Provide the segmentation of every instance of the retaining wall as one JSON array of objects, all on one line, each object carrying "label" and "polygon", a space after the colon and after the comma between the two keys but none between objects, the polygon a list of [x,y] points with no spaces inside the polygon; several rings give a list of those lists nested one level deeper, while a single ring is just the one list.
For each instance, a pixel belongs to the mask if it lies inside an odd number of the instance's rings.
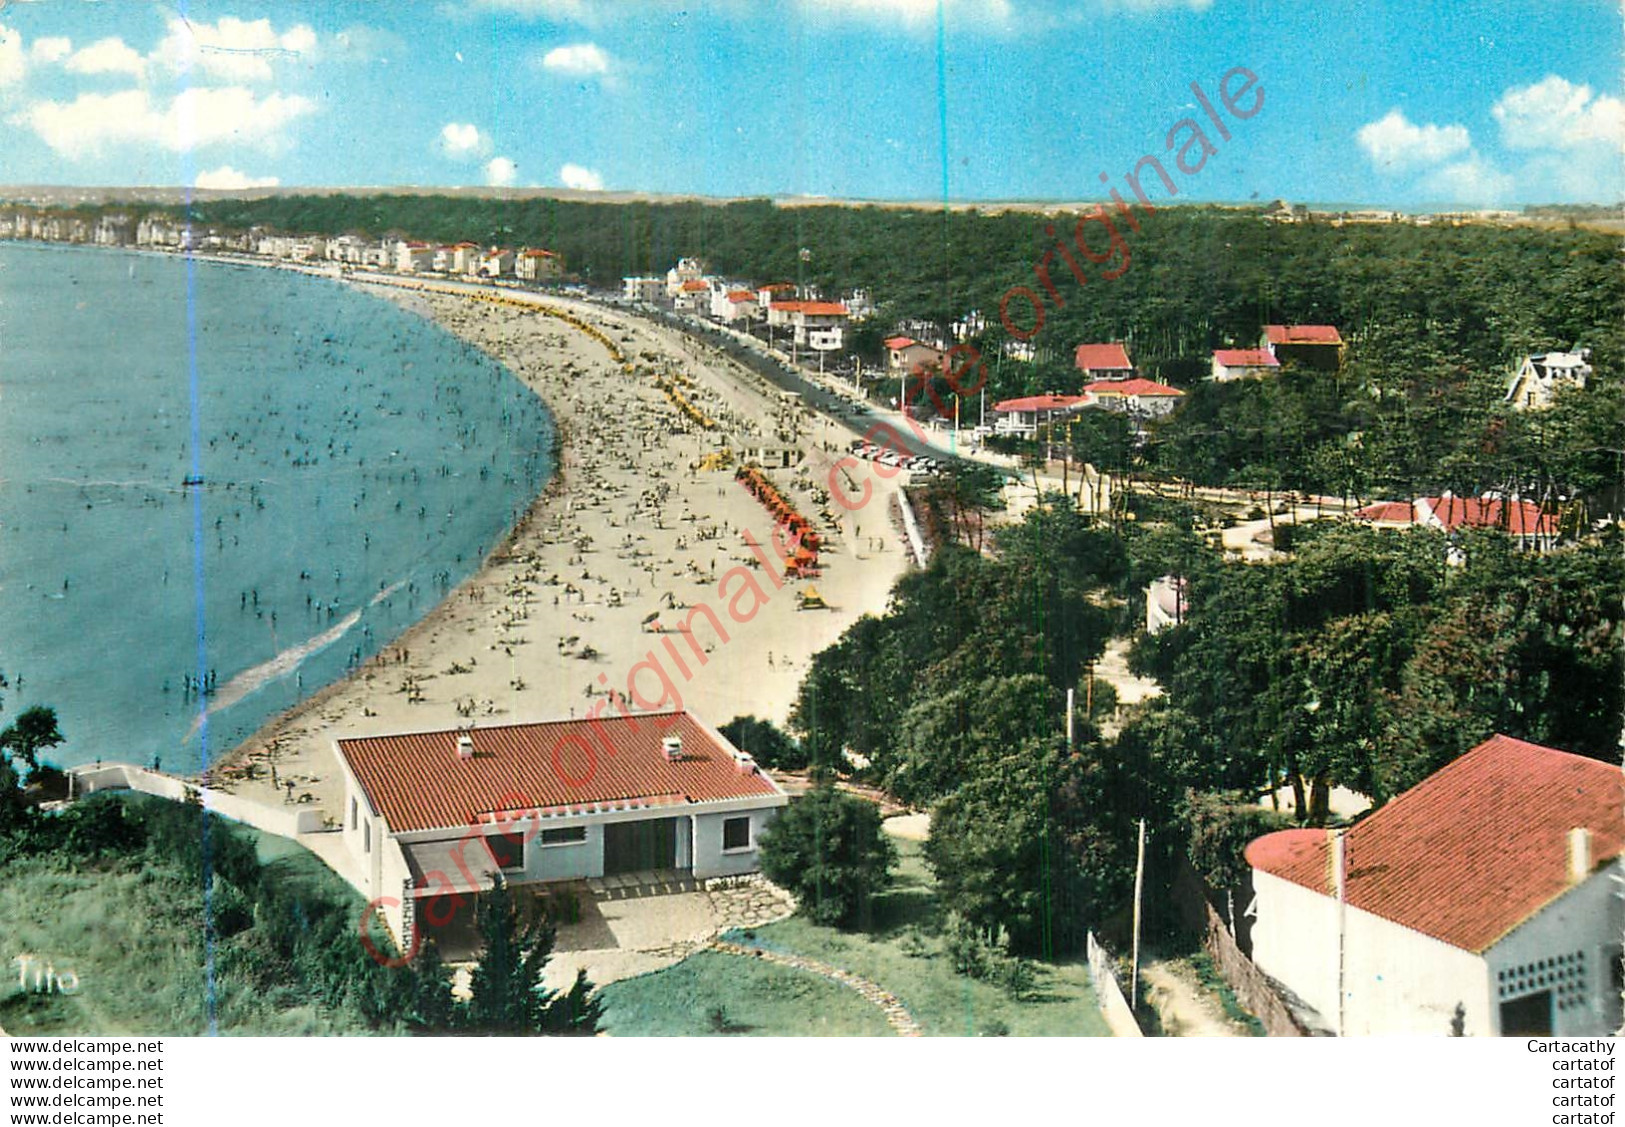
[{"label": "retaining wall", "polygon": [[205,808],[222,817],[271,833],[289,838],[324,829],[322,815],[314,806],[290,806],[281,809],[225,792],[195,786],[178,777],[127,764],[116,763],[69,769],[72,793],[75,797],[108,790],[130,790],[179,802],[186,801],[189,792],[195,792]]}]

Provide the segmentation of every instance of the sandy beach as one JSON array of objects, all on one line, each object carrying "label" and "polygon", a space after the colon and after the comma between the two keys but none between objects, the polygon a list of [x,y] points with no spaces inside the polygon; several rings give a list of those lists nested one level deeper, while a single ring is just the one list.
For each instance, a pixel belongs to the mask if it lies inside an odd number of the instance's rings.
[{"label": "sandy beach", "polygon": [[[558,469],[546,490],[475,575],[365,666],[264,727],[213,768],[210,783],[270,804],[294,800],[336,818],[343,794],[331,740],[343,735],[520,722],[584,714],[594,707],[682,705],[714,725],[745,713],[784,722],[809,659],[863,613],[883,611],[891,584],[908,566],[908,552],[898,529],[894,496],[906,473],[889,481],[867,474],[874,492],[865,506],[850,512],[824,494],[831,468],[850,436],[844,429],[783,400],[778,390],[730,358],[680,333],[586,303],[547,298],[545,304],[594,328],[622,351],[626,364],[616,361],[605,341],[559,318],[475,298],[358,283],[431,318],[507,366],[546,402],[556,421]],[[811,581],[786,576],[772,544],[776,521],[727,470],[696,468],[705,455],[755,439],[774,441],[785,427],[804,456],[794,468],[766,472],[824,539],[821,574]],[[655,382],[660,374],[717,427],[709,430],[687,419]],[[798,597],[811,584],[829,608],[801,610]],[[726,637],[715,629],[701,607],[710,606]]]}]

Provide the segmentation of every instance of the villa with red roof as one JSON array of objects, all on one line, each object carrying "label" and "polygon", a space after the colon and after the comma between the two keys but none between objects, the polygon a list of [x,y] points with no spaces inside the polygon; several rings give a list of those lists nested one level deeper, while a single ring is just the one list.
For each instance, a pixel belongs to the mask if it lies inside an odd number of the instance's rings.
[{"label": "villa with red roof", "polygon": [[511,886],[612,878],[634,873],[697,880],[756,872],[760,835],[789,800],[774,781],[716,730],[684,710],[547,722],[336,739],[344,786],[342,837],[361,874],[360,891],[377,906],[402,950],[411,951],[423,925],[438,927],[470,920],[480,893],[490,889],[498,872]]},{"label": "villa with red roof", "polygon": [[1256,965],[1316,1011],[1323,1026],[1346,1035],[1407,1034],[1448,1035],[1457,1021],[1466,1035],[1551,1035],[1566,1037],[1611,1034],[1621,1027],[1621,938],[1625,931],[1621,855],[1625,850],[1625,777],[1618,766],[1497,734],[1343,832],[1294,828],[1258,837],[1245,850],[1254,882],[1252,957]]},{"label": "villa with red roof", "polygon": [[520,279],[528,281],[538,281],[556,278],[562,275],[564,266],[563,259],[557,252],[538,248],[525,248],[518,254],[515,264],[517,275]]},{"label": "villa with red roof", "polygon": [[1311,368],[1334,371],[1341,366],[1345,345],[1337,329],[1329,325],[1266,325],[1261,344],[1280,363],[1292,362]]},{"label": "villa with red roof", "polygon": [[1099,381],[1088,384],[1082,389],[1087,405],[1125,412],[1138,418],[1156,417],[1168,414],[1177,406],[1184,393],[1177,389],[1142,378]]},{"label": "villa with red roof", "polygon": [[888,338],[883,342],[887,356],[886,369],[888,376],[912,375],[918,368],[940,369],[945,354],[944,350],[903,335]]},{"label": "villa with red roof", "polygon": [[727,323],[738,321],[751,321],[757,319],[759,310],[758,297],[755,291],[749,289],[718,286],[710,293],[710,314],[714,319]]},{"label": "villa with red roof", "polygon": [[1045,394],[1000,401],[991,408],[996,416],[993,433],[1001,435],[1014,435],[1026,438],[1035,437],[1038,427],[1076,413],[1089,405],[1089,398],[1084,395]]},{"label": "villa with red roof", "polygon": [[1239,379],[1261,377],[1275,373],[1281,366],[1271,351],[1262,349],[1215,349],[1212,354],[1211,380],[1218,382],[1227,382]]},{"label": "villa with red roof", "polygon": [[1095,344],[1085,343],[1075,346],[1075,366],[1084,374],[1085,381],[1128,380],[1136,374],[1122,343]]},{"label": "villa with red roof", "polygon": [[1352,516],[1380,528],[1396,529],[1422,527],[1450,533],[1466,528],[1481,528],[1499,530],[1514,538],[1525,549],[1538,551],[1553,548],[1558,537],[1558,517],[1532,502],[1494,498],[1463,498],[1447,495],[1418,498],[1411,502],[1378,502],[1355,511]]}]

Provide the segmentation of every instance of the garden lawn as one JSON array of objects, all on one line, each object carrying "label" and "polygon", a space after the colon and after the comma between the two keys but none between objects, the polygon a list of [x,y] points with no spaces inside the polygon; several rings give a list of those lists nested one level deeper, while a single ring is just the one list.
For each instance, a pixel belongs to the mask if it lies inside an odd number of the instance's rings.
[{"label": "garden lawn", "polygon": [[[899,841],[900,864],[891,889],[877,900],[870,928],[846,933],[798,917],[726,937],[743,944],[819,960],[871,980],[900,998],[928,1035],[1110,1036],[1097,1005],[1085,961],[1037,965],[1035,987],[1025,999],[1012,998],[1002,987],[957,975],[942,948],[941,915],[934,881],[915,842]],[[879,1009],[853,992],[814,975],[746,958],[703,952],[667,969],[605,988],[606,1028],[619,1035],[714,1032],[706,1011],[719,1003],[740,1031],[771,1035],[889,1033]],[[865,1025],[852,1019],[854,1006],[873,1015]],[[790,975],[808,985],[788,995]]]},{"label": "garden lawn", "polygon": [[892,1033],[881,1011],[852,990],[813,974],[712,951],[702,951],[662,971],[610,984],[603,989],[605,1017],[600,1027],[614,1036],[681,1036],[723,1034],[750,1034],[766,1036],[884,1036]]}]

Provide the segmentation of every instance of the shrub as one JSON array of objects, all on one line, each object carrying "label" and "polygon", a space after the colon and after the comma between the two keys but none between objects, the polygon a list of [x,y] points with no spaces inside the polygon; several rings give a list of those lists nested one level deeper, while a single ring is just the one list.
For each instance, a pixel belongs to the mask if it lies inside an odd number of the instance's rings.
[{"label": "shrub", "polygon": [[877,806],[823,784],[789,806],[771,826],[761,842],[761,869],[771,880],[790,889],[798,898],[799,911],[817,923],[847,928],[867,923],[871,917],[873,897],[885,887],[897,858],[895,846],[883,833]]}]

